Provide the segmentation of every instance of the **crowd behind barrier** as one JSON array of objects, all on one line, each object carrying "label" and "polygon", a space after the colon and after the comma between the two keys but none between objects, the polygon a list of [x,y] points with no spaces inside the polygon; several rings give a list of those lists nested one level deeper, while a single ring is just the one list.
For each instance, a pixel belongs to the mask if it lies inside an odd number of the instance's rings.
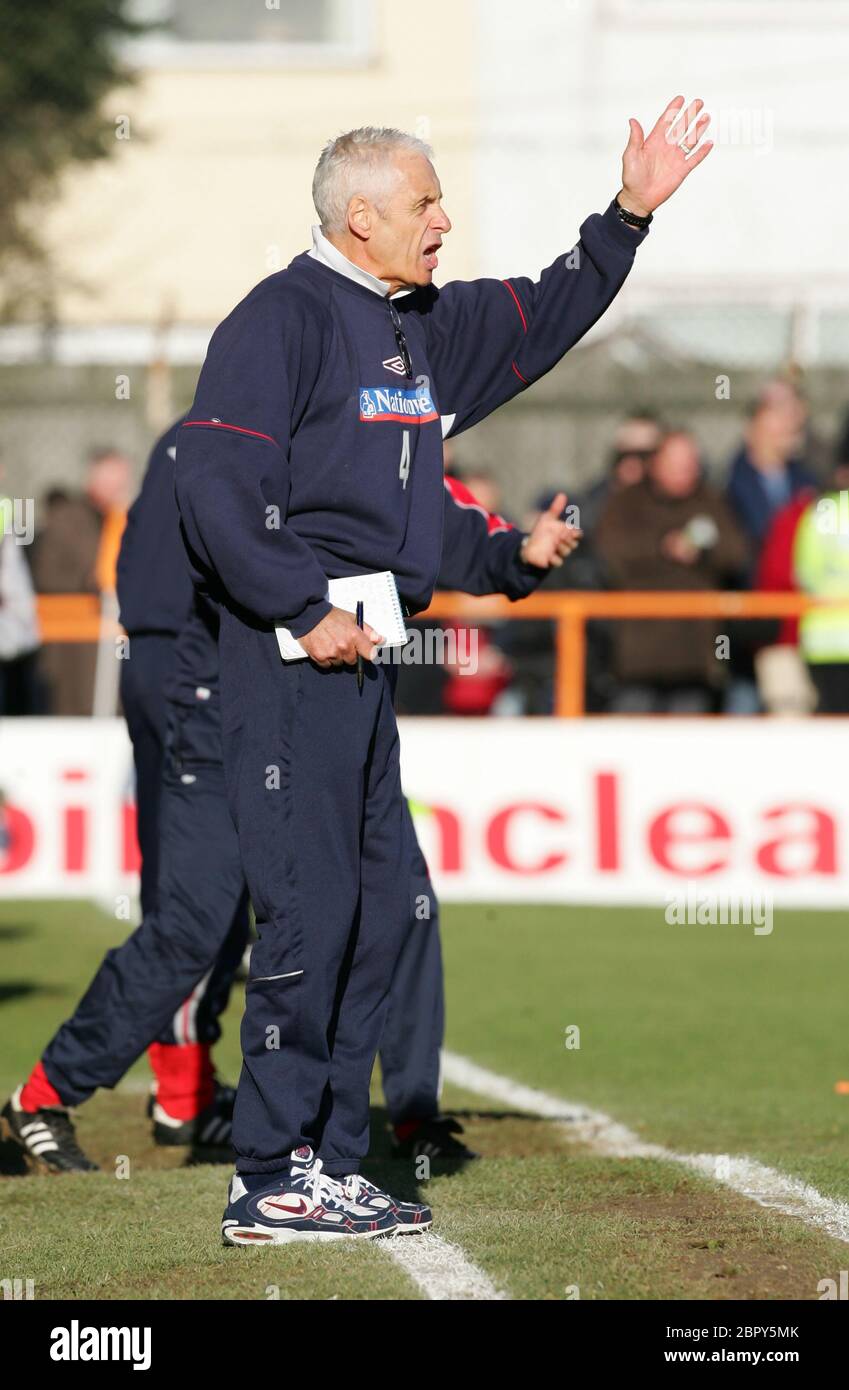
[{"label": "crowd behind barrier", "polygon": [[[547,576],[536,595],[511,609],[502,601],[469,601],[436,593],[431,609],[410,625],[415,634],[434,625],[462,637],[473,621],[476,641],[419,643],[399,672],[398,704],[401,714],[504,716],[560,714],[849,713],[849,421],[830,450],[814,435],[804,397],[793,382],[778,377],[765,383],[750,408],[740,444],[730,460],[707,460],[687,427],[640,411],[620,422],[607,463],[582,495],[571,495],[567,467],[551,461],[552,486],[510,523],[528,532],[559,490],[570,494],[565,515],[583,530],[582,545]],[[92,451],[80,493],[56,484],[38,503],[32,536],[18,534],[12,499],[3,499],[5,523],[0,548],[0,713],[75,715],[115,712],[117,682],[109,679],[118,634],[114,568],[131,493],[132,462],[117,448]],[[445,460],[488,513],[503,512],[500,489],[493,475]]]}]

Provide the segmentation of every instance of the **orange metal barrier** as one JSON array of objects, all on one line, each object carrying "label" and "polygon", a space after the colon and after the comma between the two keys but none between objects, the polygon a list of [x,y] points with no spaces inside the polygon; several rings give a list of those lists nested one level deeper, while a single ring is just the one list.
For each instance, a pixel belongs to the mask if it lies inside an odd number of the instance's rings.
[{"label": "orange metal barrier", "polygon": [[98,594],[59,594],[55,595],[39,595],[37,599],[38,614],[42,643],[64,642],[97,642],[101,635],[101,600]]},{"label": "orange metal barrier", "polygon": [[[798,617],[818,602],[805,595],[793,593],[718,591],[680,592],[654,591],[609,592],[605,591],[539,592],[514,603],[501,596],[475,598],[459,593],[436,593],[428,610],[415,616],[419,619],[459,620],[472,625],[514,619],[550,619],[556,623],[555,713],[562,717],[579,717],[584,711],[585,663],[585,626],[588,619],[601,618],[609,620],[691,618],[729,619]],[[37,601],[43,642],[97,642],[103,635],[98,595],[40,595]]]},{"label": "orange metal barrier", "polygon": [[514,603],[501,596],[475,598],[459,593],[436,593],[428,610],[416,618],[450,619],[481,623],[506,619],[541,618],[556,621],[555,713],[561,717],[578,717],[584,714],[586,621],[596,617],[610,620],[690,618],[733,619],[798,617],[817,602],[802,594],[724,591],[675,592],[659,591],[570,591],[566,592],[539,592]]}]

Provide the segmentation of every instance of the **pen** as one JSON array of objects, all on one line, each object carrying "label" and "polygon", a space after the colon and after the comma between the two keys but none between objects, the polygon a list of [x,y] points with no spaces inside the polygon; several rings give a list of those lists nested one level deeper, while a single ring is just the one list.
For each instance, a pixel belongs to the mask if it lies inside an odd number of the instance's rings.
[{"label": "pen", "polygon": [[[364,674],[363,659],[362,655],[358,651],[356,664],[357,674],[357,687],[359,692],[362,692]],[[362,600],[356,603],[356,624],[361,629],[363,628],[364,612]]]}]

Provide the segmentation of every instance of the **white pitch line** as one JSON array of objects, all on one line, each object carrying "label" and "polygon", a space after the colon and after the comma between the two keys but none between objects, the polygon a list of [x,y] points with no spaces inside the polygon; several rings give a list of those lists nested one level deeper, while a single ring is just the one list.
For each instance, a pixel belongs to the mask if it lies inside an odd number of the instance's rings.
[{"label": "white pitch line", "polygon": [[499,1291],[483,1270],[473,1263],[459,1247],[430,1232],[396,1236],[380,1244],[430,1300],[483,1301],[505,1300],[509,1295]]},{"label": "white pitch line", "polygon": [[633,1132],[604,1113],[527,1086],[485,1068],[458,1054],[443,1052],[443,1077],[461,1088],[494,1099],[520,1111],[538,1114],[562,1126],[569,1136],[604,1157],[647,1157],[677,1163],[723,1184],[765,1208],[792,1216],[849,1244],[849,1204],[826,1196],[811,1186],[749,1158],[706,1154],[681,1154],[659,1145],[646,1143]]}]

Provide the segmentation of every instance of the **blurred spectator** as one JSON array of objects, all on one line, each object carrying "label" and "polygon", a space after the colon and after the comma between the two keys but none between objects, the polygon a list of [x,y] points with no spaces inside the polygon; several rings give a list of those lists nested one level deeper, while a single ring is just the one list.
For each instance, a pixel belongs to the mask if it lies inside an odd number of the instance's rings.
[{"label": "blurred spectator", "polygon": [[[665,435],[649,465],[646,478],[630,488],[612,493],[599,522],[594,541],[611,581],[619,588],[638,590],[697,590],[717,588],[744,565],[745,541],[719,493],[704,481],[697,444],[688,431],[674,430]],[[702,713],[715,707],[716,693],[722,682],[722,669],[715,655],[716,625],[710,621],[689,620],[621,621],[614,624],[614,671],[620,686],[611,705],[615,713]]]},{"label": "blurred spectator", "polygon": [[816,476],[803,458],[807,410],[805,404],[793,386],[788,382],[777,380],[766,383],[752,409],[742,444],[732,460],[726,492],[727,500],[750,544],[749,572],[755,568],[760,547],[775,514],[803,489],[817,486]]},{"label": "blurred spectator", "polygon": [[662,437],[660,422],[649,411],[640,411],[624,419],[617,428],[605,475],[589,488],[580,504],[580,524],[584,530],[585,538],[590,537],[611,493],[634,485],[644,478],[647,467]]},{"label": "blurred spectator", "polygon": [[[767,687],[764,699],[770,709],[786,713],[805,686],[791,679],[791,662],[798,641],[798,655],[804,663],[814,694],[807,704],[821,714],[849,714],[849,459],[839,456],[827,489],[819,495],[801,494],[778,514],[763,546],[757,579],[760,589],[799,591],[831,600],[845,598],[846,604],[829,604],[783,624],[777,645],[760,654],[759,676]],[[777,671],[783,675],[783,685],[778,689]]]},{"label": "blurred spectator", "polygon": [[[46,497],[44,520],[33,547],[33,575],[37,592],[44,594],[75,593],[111,593],[115,586],[115,567],[131,489],[131,463],[119,450],[109,448],[93,451],[88,460],[84,491],[76,495],[55,487]],[[49,711],[55,715],[91,715],[92,711],[97,648],[93,643],[53,643],[42,649],[40,665],[49,690]]]},{"label": "blurred spectator", "polygon": [[[512,672],[510,665],[503,653],[493,640],[490,629],[477,625],[477,644],[475,670],[471,672],[450,661],[445,662],[445,682],[443,694],[443,712],[454,715],[481,716],[490,714],[497,698],[510,683]],[[460,629],[461,624],[446,622],[441,624],[446,632]]]},{"label": "blurred spectator", "polygon": [[[812,712],[816,704],[816,694],[798,650],[798,618],[790,618],[780,621],[776,640],[767,643],[756,652],[754,662],[758,691],[762,703],[769,714],[804,714]],[[794,568],[793,549],[799,521],[816,494],[813,489],[805,488],[776,514],[762,545],[753,587],[761,591],[776,592],[795,591],[797,586]]]},{"label": "blurred spectator", "polygon": [[[807,406],[794,386],[788,381],[777,379],[765,383],[752,407],[743,442],[732,460],[725,498],[747,538],[749,553],[739,581],[749,587],[758,563],[761,547],[775,516],[801,492],[817,487],[816,475],[805,459]],[[774,626],[750,622],[734,625],[729,685],[726,697],[726,711],[736,714],[753,714],[760,708],[754,673],[754,654],[757,647],[772,639]]]},{"label": "blurred spectator", "polygon": [[37,694],[35,658],[40,642],[34,589],[25,551],[24,539],[16,534],[14,499],[0,496],[0,514],[2,518],[0,529],[0,715],[28,715],[37,711]]},{"label": "blurred spectator", "polygon": [[[595,590],[606,587],[604,571],[593,542],[593,533],[610,496],[641,481],[662,434],[657,418],[648,411],[639,411],[624,419],[617,428],[606,472],[576,504],[572,500],[565,515],[585,532],[581,546],[563,567],[550,570],[540,590]],[[554,710],[555,650],[555,623],[537,619],[508,623],[498,630],[496,637],[499,646],[515,665],[515,677],[509,689],[498,700],[497,713],[548,715]],[[586,624],[586,659],[585,708],[588,713],[600,713],[608,707],[614,688],[610,672],[612,635],[609,624],[594,619]],[[522,529],[529,533],[539,516],[546,511],[558,489],[551,488],[540,495],[522,519]]]}]

